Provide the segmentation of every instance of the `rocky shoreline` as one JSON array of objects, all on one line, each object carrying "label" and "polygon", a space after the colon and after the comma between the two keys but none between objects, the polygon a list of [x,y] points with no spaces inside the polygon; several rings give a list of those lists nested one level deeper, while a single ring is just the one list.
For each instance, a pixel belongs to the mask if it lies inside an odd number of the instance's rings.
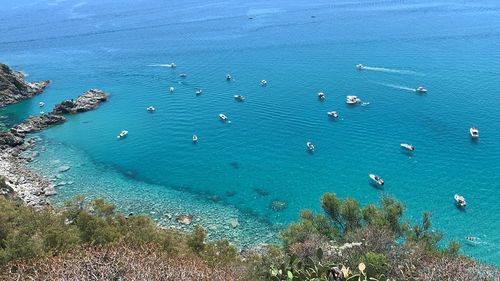
[{"label": "rocky shoreline", "polygon": [[[30,162],[39,153],[34,150],[37,138],[28,138],[28,134],[41,131],[55,125],[61,124],[66,121],[65,114],[75,114],[92,110],[108,99],[108,94],[100,90],[92,89],[80,95],[76,100],[67,100],[57,104],[51,112],[37,116],[31,116],[19,124],[12,127],[9,131],[0,133],[0,177],[4,178],[9,190],[0,190],[0,195],[10,193],[30,206],[42,206],[47,205],[47,197],[55,194],[54,184],[48,180],[26,168],[26,163]],[[0,107],[26,99],[42,92],[51,81],[43,81],[35,83],[26,82],[23,75],[19,72],[13,71],[4,64],[0,64]]]},{"label": "rocky shoreline", "polygon": [[45,89],[51,82],[50,80],[46,80],[35,82],[27,82],[23,73],[16,71],[12,70],[9,66],[0,63],[0,108],[32,97],[43,92]]}]

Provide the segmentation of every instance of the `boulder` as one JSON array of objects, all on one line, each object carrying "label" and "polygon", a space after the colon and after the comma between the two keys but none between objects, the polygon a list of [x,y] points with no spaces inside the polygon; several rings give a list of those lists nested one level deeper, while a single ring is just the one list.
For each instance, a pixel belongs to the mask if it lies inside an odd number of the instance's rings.
[{"label": "boulder", "polygon": [[188,225],[191,224],[193,217],[192,215],[188,214],[181,214],[176,217],[176,221],[184,225]]}]

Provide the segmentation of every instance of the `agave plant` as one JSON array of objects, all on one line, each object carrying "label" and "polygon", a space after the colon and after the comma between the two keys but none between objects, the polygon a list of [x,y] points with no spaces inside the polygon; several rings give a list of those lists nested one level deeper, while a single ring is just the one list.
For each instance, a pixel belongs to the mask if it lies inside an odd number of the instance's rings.
[{"label": "agave plant", "polygon": [[278,281],[390,281],[382,275],[377,277],[374,268],[370,265],[366,265],[362,263],[358,265],[359,273],[354,274],[347,268],[343,266],[339,266],[332,263],[322,261],[323,253],[322,249],[318,249],[314,258],[309,257],[303,262],[298,256],[294,255],[288,258],[279,266],[272,265],[269,271],[269,280]]}]

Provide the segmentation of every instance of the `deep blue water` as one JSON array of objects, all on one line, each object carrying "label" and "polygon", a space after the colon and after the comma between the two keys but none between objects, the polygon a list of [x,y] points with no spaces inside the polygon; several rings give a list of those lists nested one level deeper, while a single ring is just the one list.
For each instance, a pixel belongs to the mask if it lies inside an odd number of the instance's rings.
[{"label": "deep blue water", "polygon": [[[104,197],[118,204],[124,212],[148,212],[160,222],[163,212],[191,212],[216,235],[227,233],[242,244],[272,241],[277,227],[296,218],[300,208],[318,209],[321,193],[332,191],[342,197],[353,196],[364,204],[378,201],[383,191],[405,202],[408,218],[417,221],[424,210],[432,211],[434,227],[445,234],[445,238],[463,241],[465,236],[479,236],[482,242],[475,246],[464,244],[463,251],[487,262],[500,262],[500,210],[498,206],[500,174],[500,66],[500,4],[495,1],[314,1],[254,1],[247,3],[232,1],[57,1],[0,1],[0,61],[26,72],[31,80],[50,79],[54,82],[43,95],[1,110],[13,122],[40,111],[38,101],[45,101],[47,110],[63,99],[75,97],[90,88],[99,88],[111,93],[111,99],[98,110],[69,118],[69,122],[41,133],[41,154],[32,166],[57,182],[74,182],[60,187],[53,201],[57,203],[80,192],[92,197]],[[369,186],[367,174],[372,172],[381,175],[387,183],[382,191]],[[345,95],[357,95],[370,105],[350,107],[344,103]],[[454,193],[464,194],[469,204],[464,212],[455,208],[453,198]],[[285,210],[277,213],[268,207],[274,199],[288,203]],[[412,143],[416,148],[413,157],[401,152],[400,142]],[[470,141],[469,126],[478,126],[481,136],[478,142]],[[228,228],[227,219],[238,216],[241,226],[237,229]],[[55,179],[60,164],[69,164],[73,169]],[[412,89],[422,84],[430,90],[427,95],[417,95]],[[333,122],[325,113],[336,109],[342,118]],[[305,144],[310,139],[317,149],[313,154],[306,153]],[[130,133],[126,139],[117,142],[116,135],[126,128]],[[221,123],[216,116],[223,111],[231,123]],[[247,97],[246,102],[236,102],[232,96],[239,93]],[[358,62],[370,67],[360,72],[354,68]],[[190,138],[196,132],[200,142],[194,146]],[[322,90],[327,100],[321,103],[316,96]],[[151,104],[158,109],[153,114],[144,110]],[[225,82],[225,73],[231,73],[235,81]],[[162,66],[172,62],[177,64],[176,70]],[[195,97],[195,88],[203,88],[203,95]],[[259,85],[262,78],[270,82],[266,88]],[[187,79],[179,78],[179,73],[188,73]],[[167,91],[171,85],[176,88],[174,94]]]}]

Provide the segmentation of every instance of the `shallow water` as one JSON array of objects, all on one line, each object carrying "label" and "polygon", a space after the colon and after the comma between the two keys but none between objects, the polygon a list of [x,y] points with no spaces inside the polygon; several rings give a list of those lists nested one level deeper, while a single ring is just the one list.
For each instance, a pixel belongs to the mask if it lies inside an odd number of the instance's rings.
[{"label": "shallow water", "polygon": [[[61,100],[74,97],[90,88],[101,88],[111,93],[110,101],[95,111],[68,118],[68,122],[42,133],[46,149],[32,166],[50,177],[55,177],[53,160],[67,161],[73,168],[63,177],[74,184],[63,186],[52,200],[57,203],[77,193],[113,200],[126,212],[154,212],[153,217],[160,219],[161,213],[174,208],[179,213],[191,208],[208,225],[210,217],[221,216],[221,226],[233,215],[244,221],[234,236],[246,245],[259,232],[273,233],[275,227],[294,219],[301,208],[319,209],[319,197],[326,191],[357,198],[363,203],[376,202],[384,191],[405,202],[410,219],[417,220],[424,210],[432,211],[434,226],[445,233],[445,238],[463,241],[465,236],[480,236],[484,244],[473,246],[463,244],[464,252],[490,262],[500,261],[500,212],[497,206],[500,175],[500,101],[496,94],[500,86],[497,47],[500,42],[500,5],[491,0],[457,4],[453,1],[355,1],[329,2],[283,1],[242,3],[193,0],[168,4],[147,0],[124,4],[108,1],[74,1],[8,2],[0,20],[0,60],[29,74],[29,79],[50,79],[55,82],[43,95],[2,110],[1,115],[14,114],[17,119],[40,112],[37,103],[44,100],[46,110]],[[387,183],[382,191],[370,187],[367,174],[372,172],[381,175]],[[345,95],[357,95],[369,105],[350,107],[344,103]],[[463,194],[469,203],[465,212],[454,207],[454,193]],[[476,143],[470,140],[468,130],[471,125],[479,127],[481,137]],[[277,212],[269,207],[273,200],[286,201],[287,209]],[[403,142],[412,144],[417,148],[413,155],[405,154],[398,145]],[[410,90],[422,85],[429,89],[428,94],[420,95]],[[310,140],[316,145],[315,153],[308,154],[304,144]],[[130,132],[127,138],[117,142],[116,135],[124,128]],[[326,111],[339,111],[340,120],[329,120]],[[221,123],[216,116],[223,111],[232,123]],[[234,101],[233,94],[242,94],[248,98],[243,102]],[[316,96],[320,90],[326,93],[326,101],[320,102]],[[353,66],[359,62],[368,68],[360,72]],[[195,146],[191,141],[192,134],[198,134],[199,142]],[[235,81],[225,82],[225,73],[231,73]],[[41,13],[39,17],[22,17],[34,11]],[[153,114],[145,110],[150,104],[158,109]],[[270,82],[266,88],[259,85],[262,78]],[[202,96],[195,96],[195,88],[203,88]],[[175,70],[164,66],[172,62],[178,64]],[[272,241],[272,234],[258,242]],[[179,73],[188,73],[184,80]]]}]

